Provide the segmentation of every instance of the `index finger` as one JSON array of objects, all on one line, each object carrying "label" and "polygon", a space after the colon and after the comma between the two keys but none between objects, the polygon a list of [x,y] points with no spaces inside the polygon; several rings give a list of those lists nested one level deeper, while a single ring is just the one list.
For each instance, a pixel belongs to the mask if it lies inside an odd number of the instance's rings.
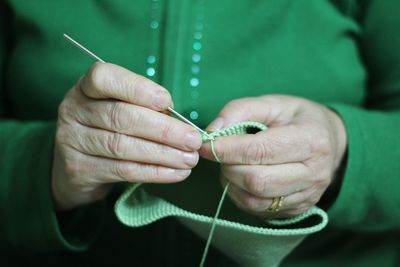
[{"label": "index finger", "polygon": [[102,63],[96,62],[89,70],[83,78],[79,81],[78,85],[81,91],[88,97],[96,99],[116,99],[155,110],[160,111],[166,110],[172,103],[171,97],[166,89],[154,82],[144,77],[119,66],[109,63]]},{"label": "index finger", "polygon": [[[254,134],[227,136],[218,137],[214,142],[214,146],[215,152],[221,163],[228,164],[262,165],[287,163],[303,161],[309,158],[311,154],[311,148],[308,139],[308,135],[300,128],[294,125],[287,125],[268,129]],[[203,144],[199,152],[201,156],[207,159],[216,161],[212,152],[209,144]]]}]

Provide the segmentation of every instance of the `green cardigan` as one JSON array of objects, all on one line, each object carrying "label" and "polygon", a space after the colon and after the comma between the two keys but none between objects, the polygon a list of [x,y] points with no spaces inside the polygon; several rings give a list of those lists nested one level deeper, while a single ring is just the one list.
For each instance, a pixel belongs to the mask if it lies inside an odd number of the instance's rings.
[{"label": "green cardigan", "polygon": [[[342,117],[346,126],[349,141],[348,156],[343,182],[336,200],[328,210],[329,224],[323,231],[309,235],[282,261],[281,266],[392,266],[400,264],[400,152],[398,133],[400,129],[400,2],[396,0],[297,0],[247,1],[129,0],[67,1],[0,0],[0,227],[1,265],[13,266],[32,265],[36,262],[46,266],[107,266],[111,264],[138,266],[197,266],[205,242],[172,218],[160,220],[146,227],[130,228],[123,226],[116,218],[113,208],[125,185],[117,185],[107,200],[63,214],[55,214],[50,188],[52,154],[58,106],[65,94],[94,61],[62,40],[62,33],[67,33],[80,41],[104,59],[150,77],[171,91],[176,110],[204,128],[228,101],[243,97],[270,94],[284,94],[300,96],[328,105]],[[185,183],[146,186],[146,192],[162,198],[185,210],[207,215],[216,207],[220,189],[217,181],[219,165],[202,160]],[[206,263],[210,266],[233,266],[237,256],[221,253],[220,249],[211,251]],[[233,218],[241,223],[256,224],[255,218],[236,210]],[[223,210],[234,210],[228,200]],[[232,242],[225,247],[240,246],[239,242]],[[197,191],[199,183],[205,189]],[[222,212],[221,217],[233,215]]]}]

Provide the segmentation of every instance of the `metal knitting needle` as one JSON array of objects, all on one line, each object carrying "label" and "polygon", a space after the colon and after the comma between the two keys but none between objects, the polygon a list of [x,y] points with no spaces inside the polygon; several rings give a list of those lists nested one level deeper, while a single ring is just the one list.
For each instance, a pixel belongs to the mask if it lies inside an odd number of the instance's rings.
[{"label": "metal knitting needle", "polygon": [[180,114],[170,107],[168,107],[168,110],[172,113],[177,117],[183,121],[187,123],[193,127],[197,130],[202,134],[207,134],[207,132],[206,132],[197,126],[189,120],[182,115]]},{"label": "metal knitting needle", "polygon": [[[64,33],[63,35],[65,39],[72,43],[72,44],[91,57],[98,61],[102,63],[106,63],[105,61],[86,48],[71,37],[68,35]],[[180,119],[193,127],[201,133],[204,134],[208,134],[203,130],[201,129],[189,120],[179,113],[170,107],[168,107],[168,111],[169,111],[174,114],[174,115]]]},{"label": "metal knitting needle", "polygon": [[106,62],[86,48],[79,43],[68,35],[64,33],[63,35],[65,39],[66,39],[70,42],[75,46],[84,52],[88,55],[100,62],[102,63],[106,63]]}]

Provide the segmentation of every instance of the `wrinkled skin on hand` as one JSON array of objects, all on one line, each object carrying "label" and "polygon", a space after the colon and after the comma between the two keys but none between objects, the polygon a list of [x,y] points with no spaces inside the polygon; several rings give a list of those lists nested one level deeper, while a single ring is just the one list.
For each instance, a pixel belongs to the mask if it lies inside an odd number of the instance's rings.
[{"label": "wrinkled skin on hand", "polygon": [[66,210],[85,204],[91,203],[105,197],[111,188],[112,184],[120,181],[150,183],[168,183],[179,182],[189,176],[191,170],[198,162],[198,155],[197,151],[201,145],[201,135],[190,126],[169,116],[166,111],[168,107],[173,105],[171,97],[166,89],[145,78],[116,65],[105,63],[96,63],[77,83],[67,94],[59,107],[58,123],[55,144],[52,174],[52,188],[54,200],[57,210]]},{"label": "wrinkled skin on hand", "polygon": [[[322,105],[297,97],[278,95],[268,95],[259,97],[238,99],[227,104],[208,128],[209,131],[214,131],[242,121],[256,121],[268,125],[269,129],[250,135],[220,137],[214,142],[216,153],[222,163],[220,177],[222,185],[231,182],[228,194],[237,206],[247,212],[263,218],[282,218],[295,216],[307,210],[318,202],[334,178],[334,175],[340,164],[347,148],[347,140],[345,128],[338,115]],[[280,212],[272,213],[265,212],[271,205],[274,197],[285,196]],[[210,148],[209,144],[204,144],[199,152],[201,156],[211,160],[215,160]]]}]

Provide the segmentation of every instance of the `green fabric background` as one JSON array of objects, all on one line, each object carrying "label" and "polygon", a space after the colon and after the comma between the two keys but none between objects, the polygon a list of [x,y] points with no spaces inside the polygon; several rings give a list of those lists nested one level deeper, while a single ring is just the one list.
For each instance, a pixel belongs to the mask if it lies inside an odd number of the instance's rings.
[{"label": "green fabric background", "polygon": [[[243,97],[275,93],[301,96],[328,105],[340,114],[347,128],[349,143],[348,160],[342,187],[337,200],[328,211],[330,222],[325,230],[310,236],[283,261],[282,266],[394,266],[400,263],[400,163],[399,135],[400,119],[400,15],[400,2],[396,0],[340,0],[204,1],[204,23],[199,98],[195,101],[191,99],[189,87],[194,16],[197,12],[195,1],[181,0],[161,1],[160,35],[154,40],[150,38],[149,21],[151,1],[143,0],[52,1],[0,0],[0,153],[0,241],[4,262],[10,265],[25,265],[40,261],[42,265],[105,266],[112,263],[145,266],[192,266],[198,263],[204,243],[170,218],[134,231],[119,224],[112,212],[113,203],[124,186],[118,186],[105,202],[81,208],[70,220],[58,220],[53,208],[50,186],[51,161],[58,106],[67,91],[93,62],[62,39],[62,33],[66,32],[82,42],[107,61],[119,64],[140,74],[145,74],[147,54],[156,47],[159,72],[154,79],[171,91],[177,111],[188,117],[194,106],[200,115],[195,124],[205,128],[227,101]],[[204,178],[204,170],[209,174],[204,182],[217,188],[218,165],[201,161],[186,183],[148,188],[183,209],[200,212],[210,203],[216,203],[212,197],[206,197],[195,190],[188,190],[191,181]],[[209,258],[211,266],[232,266],[227,256],[213,250]],[[237,212],[238,220],[253,220],[245,214]]]}]

